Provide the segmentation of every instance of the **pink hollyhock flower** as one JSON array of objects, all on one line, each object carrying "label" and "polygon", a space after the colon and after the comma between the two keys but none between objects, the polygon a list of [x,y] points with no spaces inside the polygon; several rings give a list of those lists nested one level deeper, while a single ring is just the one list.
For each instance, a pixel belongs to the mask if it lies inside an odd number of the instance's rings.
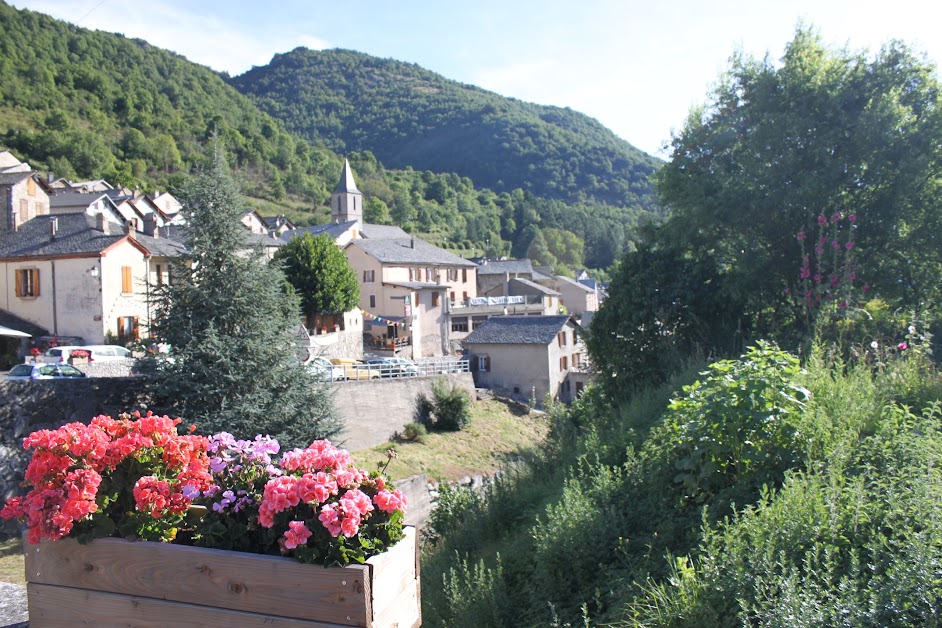
[{"label": "pink hollyhock flower", "polygon": [[307,527],[303,521],[292,521],[288,523],[289,529],[284,534],[283,546],[287,549],[294,549],[299,546],[305,545],[312,533]]},{"label": "pink hollyhock flower", "polygon": [[797,241],[801,242],[805,240],[807,236],[806,232],[804,231],[800,231],[797,235]]},{"label": "pink hollyhock flower", "polygon": [[897,349],[900,351],[904,351],[908,349],[909,345],[905,342],[902,342],[897,345]]},{"label": "pink hollyhock flower", "polygon": [[820,226],[824,226],[827,225],[827,219],[824,215],[820,215],[817,217],[817,221]]},{"label": "pink hollyhock flower", "polygon": [[834,212],[834,213],[831,218],[832,222],[836,223],[836,222],[840,221],[841,217],[841,216],[840,212]]},{"label": "pink hollyhock flower", "polygon": [[852,241],[848,241],[845,245],[845,249],[849,251],[850,250],[852,250],[854,246],[854,242]]},{"label": "pink hollyhock flower", "polygon": [[855,213],[850,213],[852,214],[849,214],[848,218],[851,223],[855,223],[857,217]]}]

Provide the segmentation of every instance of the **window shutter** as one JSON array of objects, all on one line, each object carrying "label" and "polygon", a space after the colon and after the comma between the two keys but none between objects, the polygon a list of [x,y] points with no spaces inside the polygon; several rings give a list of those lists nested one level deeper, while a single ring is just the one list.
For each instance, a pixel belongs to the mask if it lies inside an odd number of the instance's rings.
[{"label": "window shutter", "polygon": [[20,270],[15,270],[15,292],[16,296],[20,297],[24,296],[23,291],[23,275],[24,271]]},{"label": "window shutter", "polygon": [[122,266],[122,293],[131,293],[133,288],[132,283],[132,275],[130,266]]},{"label": "window shutter", "polygon": [[32,296],[38,297],[40,294],[40,273],[39,269],[35,269],[31,271],[33,278]]}]

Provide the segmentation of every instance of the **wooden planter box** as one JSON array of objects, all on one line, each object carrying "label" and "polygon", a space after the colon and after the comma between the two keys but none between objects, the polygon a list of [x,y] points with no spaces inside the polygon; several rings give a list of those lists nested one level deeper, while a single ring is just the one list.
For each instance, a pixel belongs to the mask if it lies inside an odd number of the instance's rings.
[{"label": "wooden planter box", "polygon": [[227,628],[247,626],[288,627],[319,627],[344,626],[412,628],[421,624],[419,597],[419,567],[415,528],[408,527],[405,538],[386,553],[370,558],[366,565],[327,568],[299,563],[295,559],[147,542],[131,542],[119,539],[100,539],[83,546],[72,538],[26,546],[26,572],[30,628],[49,626],[201,626]]}]

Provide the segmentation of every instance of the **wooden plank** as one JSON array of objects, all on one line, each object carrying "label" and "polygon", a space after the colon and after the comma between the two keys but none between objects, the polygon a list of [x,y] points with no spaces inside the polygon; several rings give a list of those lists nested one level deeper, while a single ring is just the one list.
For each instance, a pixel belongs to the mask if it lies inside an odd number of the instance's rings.
[{"label": "wooden plank", "polygon": [[83,625],[105,628],[122,626],[127,627],[223,628],[264,626],[268,628],[338,628],[337,624],[300,620],[161,600],[48,585],[28,583],[29,621],[31,628],[70,628]]},{"label": "wooden plank", "polygon": [[416,540],[416,528],[408,527],[403,530],[407,536],[388,552],[372,557],[368,562],[374,570],[372,579],[373,601],[373,628],[410,628],[421,625],[419,562],[419,549]]},{"label": "wooden plank", "polygon": [[341,568],[301,564],[290,558],[268,556],[148,542],[130,542],[119,539],[98,539],[87,545],[81,545],[71,538],[26,547],[27,580],[34,583],[64,586],[259,613],[284,617],[311,618],[342,625],[369,626],[371,622],[369,567],[360,565]]}]

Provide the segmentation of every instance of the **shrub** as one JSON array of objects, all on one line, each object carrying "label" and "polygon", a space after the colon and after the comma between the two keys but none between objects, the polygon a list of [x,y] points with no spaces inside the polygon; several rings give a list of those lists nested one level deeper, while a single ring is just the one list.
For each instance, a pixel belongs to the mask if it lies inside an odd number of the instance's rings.
[{"label": "shrub", "polygon": [[433,418],[432,414],[434,409],[434,404],[424,393],[420,393],[415,399],[414,422],[429,427],[433,426]]},{"label": "shrub", "polygon": [[432,384],[432,402],[436,428],[447,431],[460,431],[469,425],[471,420],[470,408],[471,404],[471,398],[467,391],[456,382],[452,382],[444,378],[438,378]]},{"label": "shrub", "polygon": [[424,443],[428,432],[426,427],[424,424],[417,422],[411,422],[404,426],[401,438],[406,441]]}]

